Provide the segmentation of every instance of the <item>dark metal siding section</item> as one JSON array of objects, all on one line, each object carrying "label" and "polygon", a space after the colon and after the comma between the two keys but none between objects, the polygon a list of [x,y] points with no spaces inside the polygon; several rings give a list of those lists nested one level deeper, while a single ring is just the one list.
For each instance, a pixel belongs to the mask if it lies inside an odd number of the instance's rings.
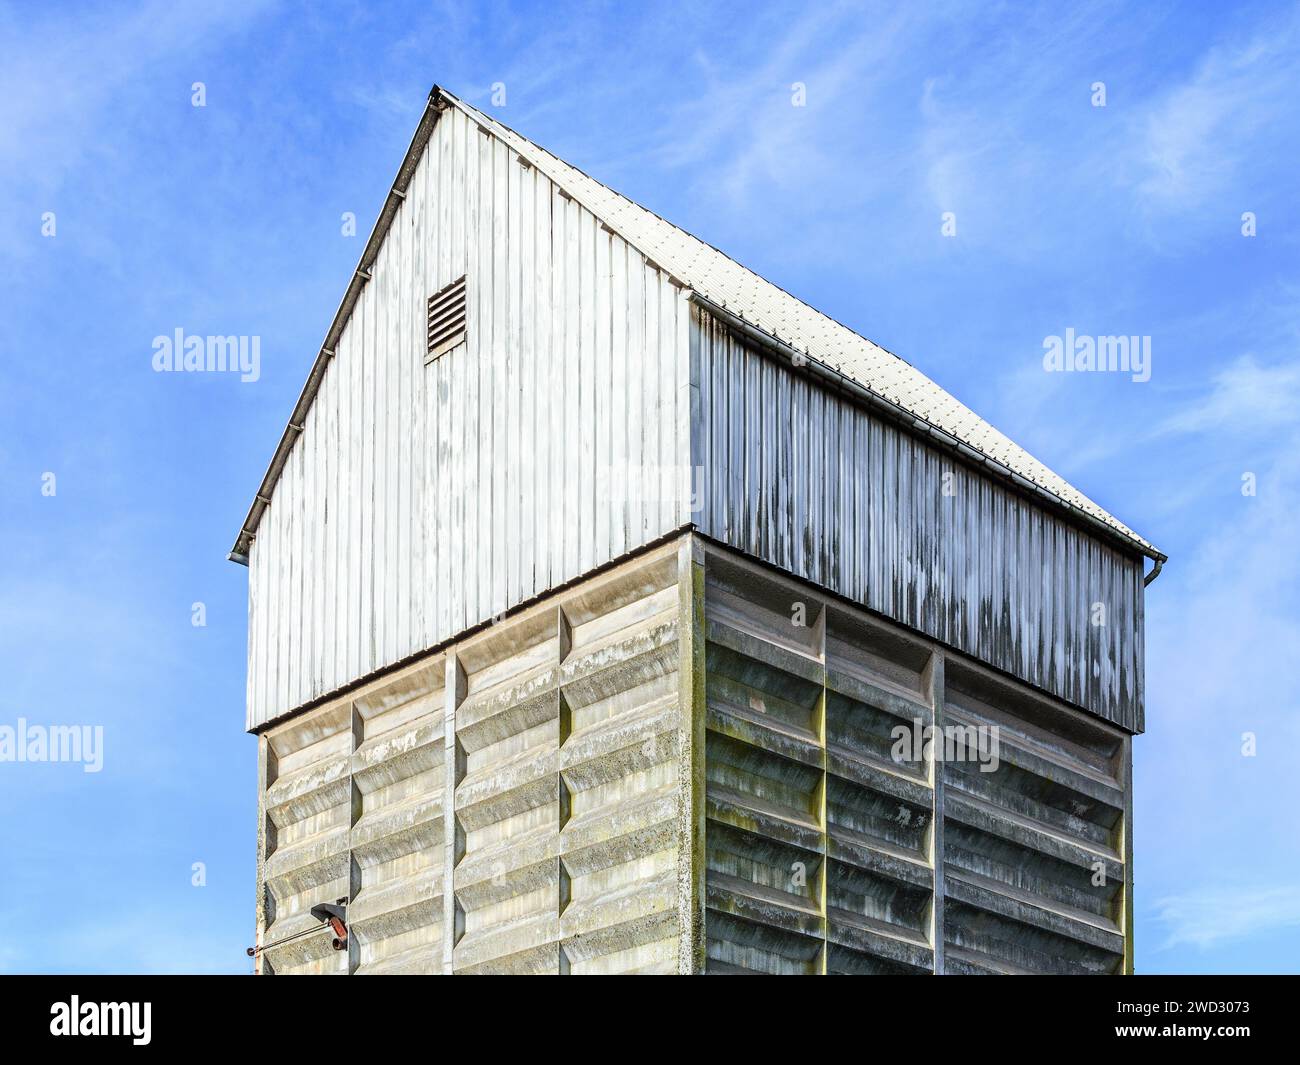
[{"label": "dark metal siding section", "polygon": [[[1112,547],[737,339],[723,326],[697,308],[693,375],[698,391],[693,462],[700,472],[697,523],[702,533],[820,585],[1134,732],[1142,732],[1142,560]],[[1104,607],[1104,624],[1094,624],[1094,604]]]}]

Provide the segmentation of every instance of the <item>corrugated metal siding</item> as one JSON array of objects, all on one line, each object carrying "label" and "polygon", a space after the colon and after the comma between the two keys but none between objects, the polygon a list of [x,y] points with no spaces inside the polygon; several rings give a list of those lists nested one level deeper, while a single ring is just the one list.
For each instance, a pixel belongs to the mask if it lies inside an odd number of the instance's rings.
[{"label": "corrugated metal siding", "polygon": [[[441,116],[284,469],[250,552],[250,651],[247,727],[256,726],[441,641],[679,527],[688,517],[686,502],[612,499],[602,469],[670,467],[688,453],[689,413],[686,401],[688,311],[680,288],[496,137],[484,135],[466,114],[453,108]],[[425,366],[427,297],[463,273],[469,277],[469,342]]]},{"label": "corrugated metal siding", "polygon": [[[694,450],[703,488],[696,520],[702,533],[867,606],[1132,731],[1142,730],[1142,565],[852,403],[835,396],[738,340],[705,313],[696,309],[698,414]],[[1094,624],[1093,605],[1105,605],[1105,624]]]}]

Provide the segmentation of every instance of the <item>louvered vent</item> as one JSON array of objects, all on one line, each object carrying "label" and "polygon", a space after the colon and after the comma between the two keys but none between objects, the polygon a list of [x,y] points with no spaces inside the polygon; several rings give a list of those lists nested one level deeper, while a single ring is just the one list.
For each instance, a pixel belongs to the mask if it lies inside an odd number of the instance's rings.
[{"label": "louvered vent", "polygon": [[427,335],[428,353],[426,361],[435,359],[463,342],[466,336],[467,306],[466,299],[466,277],[462,276],[430,297],[428,301]]}]

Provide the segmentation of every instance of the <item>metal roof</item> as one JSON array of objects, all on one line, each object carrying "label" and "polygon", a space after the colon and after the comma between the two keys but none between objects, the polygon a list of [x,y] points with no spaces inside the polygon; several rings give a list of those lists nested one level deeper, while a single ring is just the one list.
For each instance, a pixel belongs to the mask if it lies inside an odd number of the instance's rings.
[{"label": "metal roof", "polygon": [[256,526],[330,355],[404,191],[439,111],[453,105],[543,173],[608,226],[700,298],[786,348],[832,370],[962,454],[1066,507],[1090,525],[1104,528],[1159,564],[1166,556],[903,359],[858,334],[734,261],[729,256],[611,189],[436,85],[423,118],[322,350],[232,552],[243,562]]}]

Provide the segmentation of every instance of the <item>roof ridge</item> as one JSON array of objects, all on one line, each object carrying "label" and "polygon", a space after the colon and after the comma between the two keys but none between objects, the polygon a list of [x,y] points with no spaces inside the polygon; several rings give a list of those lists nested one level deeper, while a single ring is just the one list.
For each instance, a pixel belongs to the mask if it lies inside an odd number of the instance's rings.
[{"label": "roof ridge", "polygon": [[686,236],[726,259],[740,269],[749,272],[788,297],[839,327],[847,330],[925,376],[923,371],[909,360],[868,337],[863,336],[850,326],[748,267],[724,250],[677,224],[557,155],[507,124],[463,101],[439,87],[436,91],[475,118],[480,118],[518,138],[562,165],[656,219],[665,225]]}]

